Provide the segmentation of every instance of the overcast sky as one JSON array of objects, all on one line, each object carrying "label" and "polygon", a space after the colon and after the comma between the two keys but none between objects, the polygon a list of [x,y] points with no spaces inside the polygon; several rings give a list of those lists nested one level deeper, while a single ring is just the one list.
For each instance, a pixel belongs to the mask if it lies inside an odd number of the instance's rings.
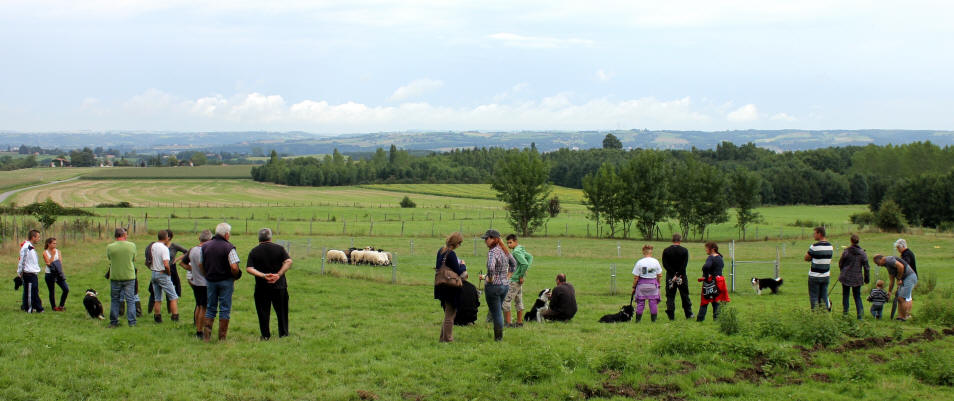
[{"label": "overcast sky", "polygon": [[874,128],[954,129],[954,5],[944,1],[712,1],[340,1],[88,1],[0,0],[0,130],[34,131],[89,130],[301,130],[320,133],[420,130],[625,129],[799,129]]}]

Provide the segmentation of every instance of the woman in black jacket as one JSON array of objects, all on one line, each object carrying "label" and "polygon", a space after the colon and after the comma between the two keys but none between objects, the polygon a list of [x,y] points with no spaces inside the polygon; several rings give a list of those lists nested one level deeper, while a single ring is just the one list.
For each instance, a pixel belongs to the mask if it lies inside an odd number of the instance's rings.
[{"label": "woman in black jacket", "polygon": [[839,264],[840,272],[838,280],[842,285],[843,313],[847,315],[850,303],[849,300],[849,292],[853,297],[855,302],[857,317],[860,321],[863,317],[863,308],[861,296],[861,285],[869,283],[870,267],[866,253],[859,245],[860,240],[858,235],[852,234],[850,238],[851,246],[845,249],[839,260]]},{"label": "woman in black jacket", "polygon": [[[457,287],[441,286],[434,286],[434,298],[440,300],[444,313],[444,319],[441,327],[440,342],[453,342],[453,327],[455,318],[461,299],[461,288]],[[445,265],[459,275],[462,279],[466,278],[466,267],[463,260],[459,260],[454,250],[458,248],[462,242],[462,237],[460,233],[455,232],[448,237],[445,242],[445,246],[438,250],[435,270],[438,270]]]}]

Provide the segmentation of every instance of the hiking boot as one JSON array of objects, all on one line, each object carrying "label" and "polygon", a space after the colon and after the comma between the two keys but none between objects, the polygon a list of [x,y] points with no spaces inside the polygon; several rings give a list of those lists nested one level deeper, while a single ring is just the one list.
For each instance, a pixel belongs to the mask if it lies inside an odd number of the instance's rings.
[{"label": "hiking boot", "polygon": [[214,321],[214,319],[208,318],[206,320],[205,318],[202,334],[203,341],[208,342],[210,341],[211,337],[212,328]]},{"label": "hiking boot", "polygon": [[221,319],[220,317],[219,322],[219,326],[218,337],[219,341],[225,341],[227,338],[228,331],[229,325],[229,319]]},{"label": "hiking boot", "polygon": [[171,320],[174,322],[178,323],[179,321],[179,315],[177,314],[172,314],[171,316]]},{"label": "hiking boot", "polygon": [[639,323],[641,320],[642,315],[641,314],[638,314],[634,315],[634,321],[635,323]]},{"label": "hiking boot", "polygon": [[154,314],[154,319],[157,324],[160,323],[162,323],[162,318],[161,314],[156,314],[155,316]]},{"label": "hiking boot", "polygon": [[500,342],[503,338],[503,329],[501,328],[494,328],[494,341]]},{"label": "hiking boot", "polygon": [[670,311],[666,311],[667,316],[670,321],[674,321],[675,319],[675,317],[674,312]]}]

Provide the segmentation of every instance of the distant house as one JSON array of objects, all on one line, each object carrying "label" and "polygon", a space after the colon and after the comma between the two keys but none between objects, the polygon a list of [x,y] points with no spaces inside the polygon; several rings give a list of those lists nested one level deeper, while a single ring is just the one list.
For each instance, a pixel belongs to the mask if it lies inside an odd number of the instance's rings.
[{"label": "distant house", "polygon": [[[62,158],[55,158],[51,160],[50,167],[70,167],[71,165],[69,160]],[[59,165],[56,164],[58,163]]]}]

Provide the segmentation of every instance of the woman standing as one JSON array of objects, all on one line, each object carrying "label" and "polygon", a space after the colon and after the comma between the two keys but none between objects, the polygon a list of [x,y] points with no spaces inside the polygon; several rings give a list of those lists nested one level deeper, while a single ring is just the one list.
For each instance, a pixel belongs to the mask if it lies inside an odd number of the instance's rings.
[{"label": "woman standing", "polygon": [[[440,342],[453,342],[453,326],[455,318],[461,299],[461,287],[439,286],[434,286],[434,298],[440,300],[444,313],[444,319],[441,327]],[[445,242],[445,246],[438,250],[435,270],[439,270],[442,266],[446,266],[457,274],[463,279],[467,277],[466,271],[466,267],[463,260],[459,260],[455,252],[462,242],[462,237],[460,233],[455,232],[448,237]]]},{"label": "woman standing", "polygon": [[[64,311],[65,303],[69,290],[62,267],[62,262],[60,253],[57,247],[57,240],[52,237],[45,240],[45,250],[43,255],[46,266],[45,273],[45,279],[49,292],[50,303],[54,311]],[[58,285],[61,289],[61,295],[58,307],[55,301],[55,287]]]},{"label": "woman standing", "polygon": [[504,319],[502,309],[502,305],[509,290],[509,282],[511,274],[515,271],[517,263],[501,239],[499,231],[489,230],[480,238],[485,239],[485,243],[489,249],[487,259],[487,275],[480,278],[486,280],[485,294],[492,318],[494,327],[494,341],[501,341],[503,337],[503,331]]},{"label": "woman standing", "polygon": [[843,313],[847,315],[849,308],[849,292],[853,296],[855,303],[857,317],[860,321],[863,317],[863,309],[861,295],[861,286],[869,282],[870,268],[865,250],[859,246],[860,239],[858,235],[852,234],[850,238],[851,246],[845,249],[839,260],[839,264],[840,272],[838,280],[842,285]]},{"label": "woman standing", "polygon": [[653,245],[645,245],[642,249],[643,258],[636,262],[633,272],[634,278],[633,289],[637,307],[636,306],[635,322],[640,322],[642,316],[645,308],[645,301],[649,302],[652,323],[656,321],[660,296],[659,291],[662,268],[658,260],[652,257],[653,249]]},{"label": "woman standing", "polygon": [[705,320],[708,304],[712,302],[713,308],[713,320],[718,318],[720,302],[730,302],[728,292],[723,275],[724,262],[718,246],[715,242],[710,242],[705,243],[705,249],[708,256],[702,270],[702,277],[698,281],[703,282],[701,304],[697,317],[697,321],[701,322]]}]

